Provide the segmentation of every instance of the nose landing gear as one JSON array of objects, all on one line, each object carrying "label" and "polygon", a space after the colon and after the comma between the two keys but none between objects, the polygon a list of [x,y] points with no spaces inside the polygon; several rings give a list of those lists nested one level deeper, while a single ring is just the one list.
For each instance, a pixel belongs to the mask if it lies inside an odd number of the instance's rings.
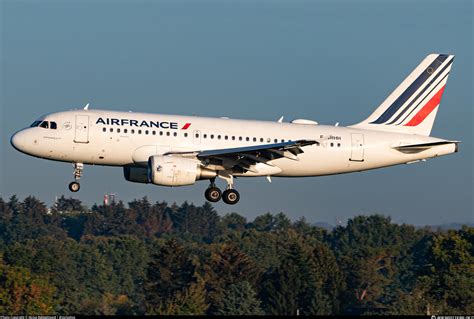
[{"label": "nose landing gear", "polygon": [[71,182],[68,187],[71,192],[75,192],[79,191],[80,187],[80,183],[76,181],[79,180],[81,178],[83,171],[84,166],[83,163],[75,163],[73,164],[74,168],[74,173],[73,173],[75,181]]},{"label": "nose landing gear", "polygon": [[225,180],[228,184],[227,189],[222,193],[220,189],[215,185],[215,178],[211,179],[210,186],[206,189],[205,193],[205,197],[207,201],[214,202],[218,202],[222,198],[225,203],[230,205],[234,205],[238,202],[240,198],[240,194],[233,188],[233,176],[229,174],[223,174],[218,176]]},{"label": "nose landing gear", "polygon": [[75,182],[71,182],[68,187],[71,192],[75,192],[79,191],[80,187],[80,184],[79,183],[74,181]]}]

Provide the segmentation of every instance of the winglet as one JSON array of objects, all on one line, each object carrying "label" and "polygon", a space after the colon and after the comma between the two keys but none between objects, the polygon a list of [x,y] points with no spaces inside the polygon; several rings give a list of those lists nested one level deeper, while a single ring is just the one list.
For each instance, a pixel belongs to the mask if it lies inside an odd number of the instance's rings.
[{"label": "winglet", "polygon": [[89,106],[90,103],[88,103],[84,106],[83,110],[88,110]]}]

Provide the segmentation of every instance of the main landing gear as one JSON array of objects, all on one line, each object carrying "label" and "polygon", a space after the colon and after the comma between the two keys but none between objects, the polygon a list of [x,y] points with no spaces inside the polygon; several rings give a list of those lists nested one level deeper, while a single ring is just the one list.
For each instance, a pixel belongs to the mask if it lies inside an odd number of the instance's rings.
[{"label": "main landing gear", "polygon": [[227,188],[223,193],[215,184],[215,178],[211,179],[210,187],[205,191],[205,197],[208,201],[213,202],[218,202],[221,198],[226,204],[233,205],[237,203],[240,199],[240,195],[233,187],[233,178],[232,175],[220,176],[228,182]]},{"label": "main landing gear", "polygon": [[68,187],[71,192],[75,192],[79,191],[80,187],[80,185],[77,181],[81,178],[84,166],[83,163],[75,163],[73,164],[74,168],[74,173],[73,173],[75,181],[71,182]]}]

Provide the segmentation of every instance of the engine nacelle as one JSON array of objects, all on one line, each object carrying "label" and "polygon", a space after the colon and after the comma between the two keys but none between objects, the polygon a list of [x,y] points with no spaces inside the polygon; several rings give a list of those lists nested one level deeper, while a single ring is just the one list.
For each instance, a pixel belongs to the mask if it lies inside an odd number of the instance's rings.
[{"label": "engine nacelle", "polygon": [[171,187],[180,186],[191,185],[200,179],[209,179],[216,176],[216,172],[208,169],[202,168],[199,161],[194,159],[169,156],[160,156],[151,156],[148,161],[148,182],[158,185]]},{"label": "engine nacelle", "polygon": [[127,181],[139,183],[148,183],[148,170],[146,167],[128,166],[124,166],[123,169],[124,176]]}]

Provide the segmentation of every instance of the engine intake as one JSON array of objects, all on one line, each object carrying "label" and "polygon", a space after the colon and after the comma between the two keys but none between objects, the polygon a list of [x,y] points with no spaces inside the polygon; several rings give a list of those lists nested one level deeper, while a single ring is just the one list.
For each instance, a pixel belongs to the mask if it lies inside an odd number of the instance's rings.
[{"label": "engine intake", "polygon": [[199,161],[195,159],[167,156],[151,156],[148,161],[148,182],[158,185],[172,187],[190,185],[194,184],[196,180],[212,178],[216,176],[216,172],[202,167],[201,166]]}]

